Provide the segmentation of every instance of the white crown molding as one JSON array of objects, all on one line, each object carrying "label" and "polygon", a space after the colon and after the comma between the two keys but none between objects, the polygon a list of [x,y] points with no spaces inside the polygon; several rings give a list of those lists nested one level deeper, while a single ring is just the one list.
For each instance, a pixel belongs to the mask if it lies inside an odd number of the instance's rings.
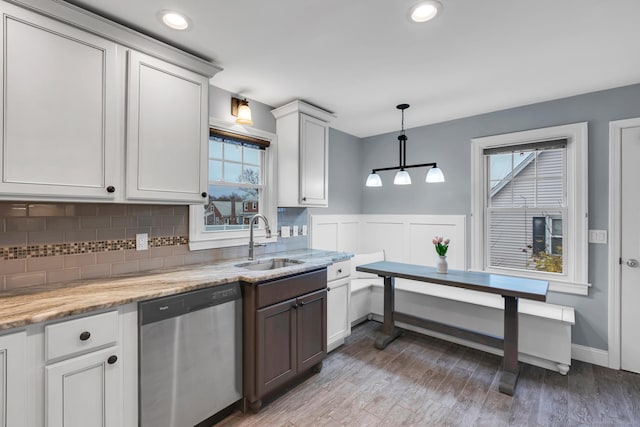
[{"label": "white crown molding", "polygon": [[312,105],[299,100],[295,100],[271,111],[275,119],[279,119],[290,114],[297,113],[303,113],[328,123],[337,117],[336,115]]},{"label": "white crown molding", "polygon": [[115,22],[62,0],[8,0],[10,3],[48,16],[122,45],[153,56],[211,78],[217,73],[223,71],[221,67],[211,62]]}]

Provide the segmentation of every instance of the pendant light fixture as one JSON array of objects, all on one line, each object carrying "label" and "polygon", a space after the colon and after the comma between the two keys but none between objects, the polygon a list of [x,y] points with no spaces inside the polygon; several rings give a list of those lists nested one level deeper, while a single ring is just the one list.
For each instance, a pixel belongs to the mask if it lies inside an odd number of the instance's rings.
[{"label": "pendant light fixture", "polygon": [[391,170],[398,170],[394,178],[394,185],[411,185],[411,178],[409,174],[405,169],[424,167],[430,167],[425,180],[428,183],[437,183],[445,181],[444,176],[440,168],[438,168],[436,163],[429,163],[410,165],[406,165],[406,143],[407,139],[404,128],[404,110],[408,109],[410,104],[400,104],[395,107],[400,110],[402,114],[401,129],[401,134],[397,137],[399,144],[399,166],[380,168],[373,169],[367,178],[365,187],[382,187],[382,181],[377,172]]}]

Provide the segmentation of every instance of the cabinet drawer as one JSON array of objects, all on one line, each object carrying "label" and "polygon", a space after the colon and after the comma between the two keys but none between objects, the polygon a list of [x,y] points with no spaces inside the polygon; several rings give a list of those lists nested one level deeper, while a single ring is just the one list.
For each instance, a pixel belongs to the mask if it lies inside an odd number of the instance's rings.
[{"label": "cabinet drawer", "polygon": [[257,308],[264,307],[320,289],[326,288],[327,282],[326,269],[321,270],[263,283],[256,286]]},{"label": "cabinet drawer", "polygon": [[332,264],[327,267],[327,280],[330,281],[336,280],[350,275],[350,260],[346,260]]},{"label": "cabinet drawer", "polygon": [[65,356],[69,356],[106,345],[116,343],[118,339],[118,311],[112,311],[104,313],[48,325],[45,326],[46,357],[47,361]]}]

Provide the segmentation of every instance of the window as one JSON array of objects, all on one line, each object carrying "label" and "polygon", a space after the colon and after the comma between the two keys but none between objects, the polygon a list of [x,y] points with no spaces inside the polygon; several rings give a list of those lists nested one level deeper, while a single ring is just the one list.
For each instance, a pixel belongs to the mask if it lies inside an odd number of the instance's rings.
[{"label": "window", "polygon": [[[209,167],[208,202],[205,206],[204,220],[205,224],[205,231],[220,231],[248,229],[249,218],[259,212],[260,200],[263,195],[264,147],[241,141],[236,137],[225,135],[212,131],[209,140]],[[215,218],[224,218],[224,226],[217,225]]]},{"label": "window", "polygon": [[[210,132],[208,151],[208,199],[204,206],[190,206],[190,250],[241,245],[248,243],[250,218],[258,212],[267,216],[273,229],[277,227],[275,192],[275,180],[273,175],[275,134],[254,130],[248,132],[243,128],[213,120]],[[264,225],[261,221],[256,227],[254,235],[259,238],[265,236]]]},{"label": "window", "polygon": [[472,235],[472,269],[496,273],[545,279],[550,281],[551,290],[587,294],[587,192],[587,126],[583,123],[474,139],[472,141],[472,196],[473,200]]}]

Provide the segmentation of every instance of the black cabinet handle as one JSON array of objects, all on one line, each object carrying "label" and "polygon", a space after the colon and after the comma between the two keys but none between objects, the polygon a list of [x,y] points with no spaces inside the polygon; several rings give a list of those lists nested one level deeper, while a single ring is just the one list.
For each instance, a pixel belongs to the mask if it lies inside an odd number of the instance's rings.
[{"label": "black cabinet handle", "polygon": [[107,361],[108,364],[112,365],[116,363],[118,359],[118,357],[114,355],[113,355],[109,357]]},{"label": "black cabinet handle", "polygon": [[110,193],[114,193],[115,191],[115,187],[113,186],[108,186],[106,189],[107,192]]},{"label": "black cabinet handle", "polygon": [[340,274],[344,271],[342,269],[338,269],[337,272],[339,274]]},{"label": "black cabinet handle", "polygon": [[303,196],[302,201],[306,201],[307,199],[308,198],[304,197]]},{"label": "black cabinet handle", "polygon": [[296,309],[298,308],[298,304],[293,304],[291,308]]},{"label": "black cabinet handle", "polygon": [[328,292],[331,291],[331,288],[328,287],[327,290]]},{"label": "black cabinet handle", "polygon": [[85,331],[80,334],[79,339],[82,341],[87,341],[90,337],[91,336],[90,332],[86,331]]},{"label": "black cabinet handle", "polygon": [[205,198],[207,197],[207,192],[202,192],[201,195],[204,199]]},{"label": "black cabinet handle", "polygon": [[303,306],[307,303],[303,302],[299,302],[301,303],[298,305]]}]

